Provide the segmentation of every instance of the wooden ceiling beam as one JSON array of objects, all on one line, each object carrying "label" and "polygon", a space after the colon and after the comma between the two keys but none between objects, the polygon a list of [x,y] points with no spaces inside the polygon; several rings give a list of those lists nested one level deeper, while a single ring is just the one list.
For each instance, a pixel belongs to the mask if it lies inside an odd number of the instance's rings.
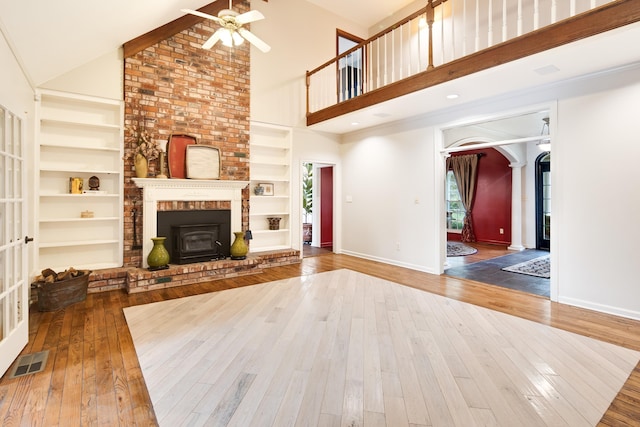
[{"label": "wooden ceiling beam", "polygon": [[[204,18],[189,14],[187,14],[151,31],[150,31],[123,44],[124,53],[124,57],[128,58],[149,47],[178,33],[204,20]],[[197,10],[217,17],[218,12],[223,9],[228,8],[228,2],[224,1],[215,1]]]}]

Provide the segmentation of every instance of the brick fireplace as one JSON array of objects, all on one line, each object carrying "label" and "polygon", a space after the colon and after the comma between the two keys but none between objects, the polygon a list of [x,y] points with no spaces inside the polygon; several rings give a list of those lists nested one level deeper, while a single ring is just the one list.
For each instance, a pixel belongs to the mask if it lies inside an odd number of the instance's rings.
[{"label": "brick fireplace", "polygon": [[[151,238],[157,236],[157,214],[162,202],[200,202],[204,201],[229,202],[231,214],[231,231],[242,231],[243,214],[242,209],[242,191],[249,183],[245,181],[217,180],[164,179],[132,178],[134,184],[143,190],[143,215],[142,254],[150,253],[152,246]],[[143,259],[143,267],[147,267],[146,259]]]},{"label": "brick fireplace", "polygon": [[[251,254],[243,261],[226,260],[171,266],[166,270],[151,272],[143,268],[157,230],[157,212],[165,210],[232,209],[231,232],[249,229],[249,190],[245,188],[250,178],[249,163],[250,115],[250,47],[248,43],[230,49],[220,48],[205,50],[199,46],[216,30],[215,23],[205,20],[155,43],[126,52],[124,60],[124,79],[125,127],[142,126],[163,146],[171,134],[188,134],[197,138],[198,144],[214,146],[220,150],[220,180],[201,182],[196,180],[154,179],[160,169],[158,160],[152,160],[149,165],[150,179],[135,180],[133,160],[126,160],[124,167],[124,212],[123,267],[97,271],[90,276],[89,293],[118,289],[136,292],[166,288],[260,272],[262,268],[300,262],[299,251],[289,250]],[[249,10],[250,2],[234,3],[234,9],[241,13]],[[125,132],[125,153],[133,151],[134,143]]]}]

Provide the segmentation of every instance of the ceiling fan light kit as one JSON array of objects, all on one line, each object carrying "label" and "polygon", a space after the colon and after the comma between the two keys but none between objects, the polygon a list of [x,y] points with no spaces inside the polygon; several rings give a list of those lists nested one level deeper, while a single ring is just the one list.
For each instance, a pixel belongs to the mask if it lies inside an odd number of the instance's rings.
[{"label": "ceiling fan light kit", "polygon": [[232,10],[232,0],[229,0],[229,9],[224,9],[219,12],[217,17],[199,11],[187,9],[181,9],[182,12],[192,14],[203,18],[212,20],[221,26],[202,46],[203,49],[211,49],[220,40],[223,45],[228,47],[239,46],[246,40],[263,52],[266,53],[271,49],[269,45],[242,26],[265,18],[262,13],[256,10],[252,10],[239,15],[236,11]]}]

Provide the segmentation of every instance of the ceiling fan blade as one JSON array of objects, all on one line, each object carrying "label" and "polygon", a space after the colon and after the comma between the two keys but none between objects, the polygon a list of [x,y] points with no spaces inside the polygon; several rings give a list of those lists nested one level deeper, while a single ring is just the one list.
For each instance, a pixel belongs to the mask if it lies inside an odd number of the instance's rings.
[{"label": "ceiling fan blade", "polygon": [[264,15],[260,12],[256,10],[251,10],[251,11],[241,14],[235,17],[236,22],[240,24],[244,24],[264,19]]},{"label": "ceiling fan blade", "polygon": [[239,28],[238,31],[242,37],[243,37],[252,44],[260,50],[265,53],[270,52],[270,46],[263,41],[252,33],[244,28]]},{"label": "ceiling fan blade", "polygon": [[196,10],[186,9],[181,9],[182,12],[191,14],[204,18],[212,20],[216,22],[221,23],[224,21],[218,17],[201,12]]},{"label": "ceiling fan blade", "polygon": [[221,33],[225,30],[221,28],[217,29],[214,33],[202,46],[203,49],[211,49],[221,38]]}]

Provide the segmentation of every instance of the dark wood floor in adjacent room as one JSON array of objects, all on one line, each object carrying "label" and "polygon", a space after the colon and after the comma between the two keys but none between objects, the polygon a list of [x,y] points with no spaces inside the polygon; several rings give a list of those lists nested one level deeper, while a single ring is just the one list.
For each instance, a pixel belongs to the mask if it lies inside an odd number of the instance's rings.
[{"label": "dark wood floor in adjacent room", "polygon": [[[46,350],[50,351],[46,368],[43,372],[14,379],[3,377],[0,381],[0,420],[3,426],[26,425],[90,425],[153,426],[157,423],[122,309],[126,307],[210,292],[343,268],[350,269],[444,296],[495,310],[640,351],[640,322],[554,303],[545,298],[467,280],[433,275],[343,255],[328,254],[304,259],[301,264],[267,269],[263,274],[131,295],[118,291],[89,295],[85,301],[56,312],[42,313],[33,310],[30,314],[30,340],[23,354]],[[613,426],[637,425],[640,418],[640,364],[635,369],[599,424]]]}]

